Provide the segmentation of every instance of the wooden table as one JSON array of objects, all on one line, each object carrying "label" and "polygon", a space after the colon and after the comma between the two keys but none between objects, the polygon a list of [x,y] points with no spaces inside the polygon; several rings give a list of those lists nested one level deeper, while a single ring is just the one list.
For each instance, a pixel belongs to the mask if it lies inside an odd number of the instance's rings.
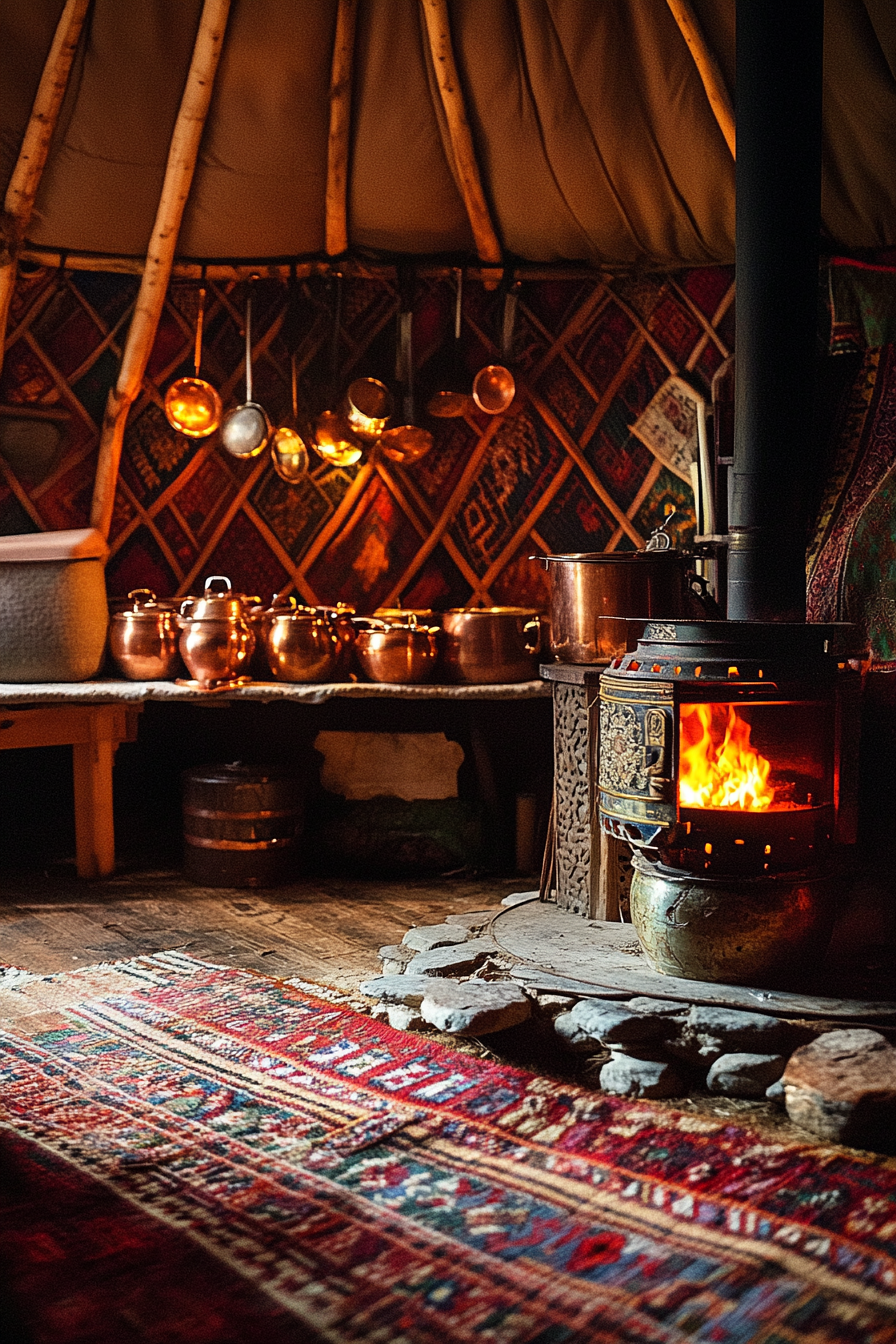
[{"label": "wooden table", "polygon": [[333,697],[401,699],[498,700],[528,699],[550,695],[550,689],[541,681],[494,685],[400,685],[346,682],[304,685],[260,681],[225,691],[207,692],[170,682],[136,682],[101,678],[83,683],[0,684],[0,749],[64,745],[72,745],[74,790],[77,873],[82,878],[106,877],[113,873],[115,860],[112,774],[115,751],[120,743],[136,740],[138,717],[146,701],[197,702],[226,700],[271,702],[282,700],[321,705]]}]

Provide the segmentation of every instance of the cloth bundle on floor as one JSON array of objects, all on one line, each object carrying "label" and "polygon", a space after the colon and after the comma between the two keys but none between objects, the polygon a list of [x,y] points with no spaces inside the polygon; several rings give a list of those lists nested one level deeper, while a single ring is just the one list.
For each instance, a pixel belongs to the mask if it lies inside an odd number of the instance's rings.
[{"label": "cloth bundle on floor", "polygon": [[896,1336],[896,1161],[764,1137],[718,1117],[620,1100],[457,1052],[375,1022],[326,991],[205,964],[174,952],[45,978],[12,971],[0,978],[0,1261],[26,1337],[38,1344],[120,1344],[120,1340],[265,1341],[474,1344],[677,1344],[681,1341],[883,1344]]}]

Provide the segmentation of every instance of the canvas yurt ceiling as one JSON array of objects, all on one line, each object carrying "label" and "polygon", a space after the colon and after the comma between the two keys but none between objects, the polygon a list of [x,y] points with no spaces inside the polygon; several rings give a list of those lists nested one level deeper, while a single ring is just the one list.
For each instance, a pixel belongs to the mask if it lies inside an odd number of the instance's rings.
[{"label": "canvas yurt ceiling", "polygon": [[[337,40],[340,0],[231,0],[208,116],[177,244],[179,259],[256,261],[327,256],[328,148],[343,116],[347,153],[344,191],[329,169],[330,210],[341,189],[349,251],[378,254],[483,253],[483,228],[502,252],[535,263],[666,267],[734,260],[734,164],[706,83],[670,0],[408,0],[356,0],[348,49]],[[202,11],[202,0],[93,0],[87,12],[26,237],[26,255],[143,258],[151,235],[169,149]],[[875,249],[896,244],[896,6],[891,0],[827,0],[823,228],[833,250]],[[0,9],[0,179],[5,187],[13,171],[64,0],[6,0]],[[735,89],[735,0],[690,0],[689,9],[722,93]],[[464,117],[475,166],[459,161],[451,106]],[[427,11],[441,10],[449,22],[447,68]],[[470,171],[478,181],[486,219],[470,222]]]}]

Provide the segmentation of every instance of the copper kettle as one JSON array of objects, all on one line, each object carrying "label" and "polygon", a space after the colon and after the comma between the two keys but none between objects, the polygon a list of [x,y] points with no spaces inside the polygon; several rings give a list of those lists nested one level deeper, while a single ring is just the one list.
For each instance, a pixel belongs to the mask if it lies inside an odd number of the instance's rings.
[{"label": "copper kettle", "polygon": [[188,597],[181,605],[178,622],[181,632],[179,643],[181,655],[191,675],[200,685],[208,687],[246,675],[255,645],[255,638],[248,622],[246,609],[241,598],[233,592],[230,581],[226,576],[217,575],[206,578],[203,598]]}]

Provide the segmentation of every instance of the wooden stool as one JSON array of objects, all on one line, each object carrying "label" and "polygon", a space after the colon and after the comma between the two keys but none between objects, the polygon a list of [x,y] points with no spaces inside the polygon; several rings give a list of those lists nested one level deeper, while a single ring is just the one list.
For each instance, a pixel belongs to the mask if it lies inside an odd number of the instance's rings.
[{"label": "wooden stool", "polygon": [[77,874],[83,878],[105,877],[113,873],[115,861],[112,774],[114,755],[120,742],[137,740],[137,715],[142,707],[107,703],[0,707],[0,749],[63,745],[72,745]]}]

